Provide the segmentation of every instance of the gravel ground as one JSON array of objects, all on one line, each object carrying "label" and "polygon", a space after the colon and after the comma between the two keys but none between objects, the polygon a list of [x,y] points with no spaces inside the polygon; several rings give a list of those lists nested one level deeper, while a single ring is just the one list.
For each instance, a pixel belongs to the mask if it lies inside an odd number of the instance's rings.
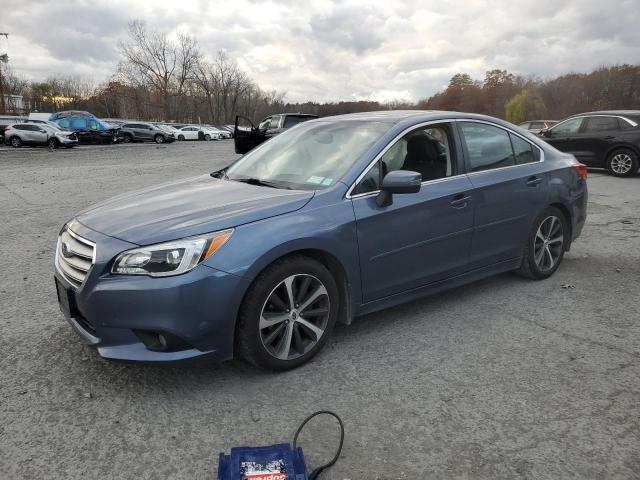
[{"label": "gravel ground", "polygon": [[[107,363],[82,343],[59,313],[53,281],[53,251],[59,227],[84,206],[127,190],[214,170],[234,157],[231,141],[222,142],[92,147],[56,151],[0,148],[0,229],[3,263],[0,285],[0,479],[81,478],[215,478],[218,452],[243,444],[267,444],[289,440],[299,422],[315,409],[332,408],[343,417],[347,431],[343,454],[337,465],[325,474],[324,479],[496,478],[640,478],[640,178],[618,179],[591,171],[589,219],[582,235],[554,277],[542,282],[532,282],[507,274],[358,319],[351,327],[339,326],[324,351],[309,364],[294,371],[276,375],[257,371],[240,362],[172,368]],[[336,439],[335,429],[317,422],[302,436],[310,465],[329,455]]]}]

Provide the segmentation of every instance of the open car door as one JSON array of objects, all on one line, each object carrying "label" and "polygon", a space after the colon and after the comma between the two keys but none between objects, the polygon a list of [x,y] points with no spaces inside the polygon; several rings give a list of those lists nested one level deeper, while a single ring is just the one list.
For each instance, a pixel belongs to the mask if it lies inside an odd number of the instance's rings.
[{"label": "open car door", "polygon": [[245,117],[237,115],[235,119],[234,132],[234,140],[235,152],[239,154],[244,154],[251,150],[264,141],[264,133],[254,126],[253,122],[249,119]]}]

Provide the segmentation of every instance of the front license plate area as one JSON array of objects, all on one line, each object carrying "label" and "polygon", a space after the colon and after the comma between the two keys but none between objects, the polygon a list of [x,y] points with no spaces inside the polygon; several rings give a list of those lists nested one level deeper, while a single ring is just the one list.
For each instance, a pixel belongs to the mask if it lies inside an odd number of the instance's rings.
[{"label": "front license plate area", "polygon": [[71,318],[75,317],[77,312],[75,304],[75,299],[74,292],[69,289],[65,288],[57,278],[55,279],[58,301],[60,309],[66,318]]}]

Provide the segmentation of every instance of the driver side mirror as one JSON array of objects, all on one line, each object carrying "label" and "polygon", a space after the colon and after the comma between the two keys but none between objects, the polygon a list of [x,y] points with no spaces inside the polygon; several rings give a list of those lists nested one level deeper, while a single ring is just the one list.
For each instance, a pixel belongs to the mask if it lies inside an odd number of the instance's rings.
[{"label": "driver side mirror", "polygon": [[401,194],[416,193],[420,191],[422,180],[421,174],[416,172],[404,170],[396,170],[389,173],[383,178],[379,194],[376,198],[376,202],[379,207],[385,207],[391,205],[393,201],[393,194]]},{"label": "driver side mirror", "polygon": [[551,130],[548,128],[544,128],[539,132],[540,136],[544,136],[545,137],[550,138],[552,134],[551,135]]}]

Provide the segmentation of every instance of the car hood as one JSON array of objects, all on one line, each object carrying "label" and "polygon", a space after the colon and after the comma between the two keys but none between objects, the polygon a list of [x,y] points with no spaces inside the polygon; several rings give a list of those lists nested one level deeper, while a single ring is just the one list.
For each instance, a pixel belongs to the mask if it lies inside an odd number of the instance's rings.
[{"label": "car hood", "polygon": [[313,196],[315,192],[278,189],[213,178],[209,174],[164,184],[118,196],[90,207],[76,217],[79,222],[96,231],[134,244],[145,245],[221,230],[291,212],[302,208]]}]

